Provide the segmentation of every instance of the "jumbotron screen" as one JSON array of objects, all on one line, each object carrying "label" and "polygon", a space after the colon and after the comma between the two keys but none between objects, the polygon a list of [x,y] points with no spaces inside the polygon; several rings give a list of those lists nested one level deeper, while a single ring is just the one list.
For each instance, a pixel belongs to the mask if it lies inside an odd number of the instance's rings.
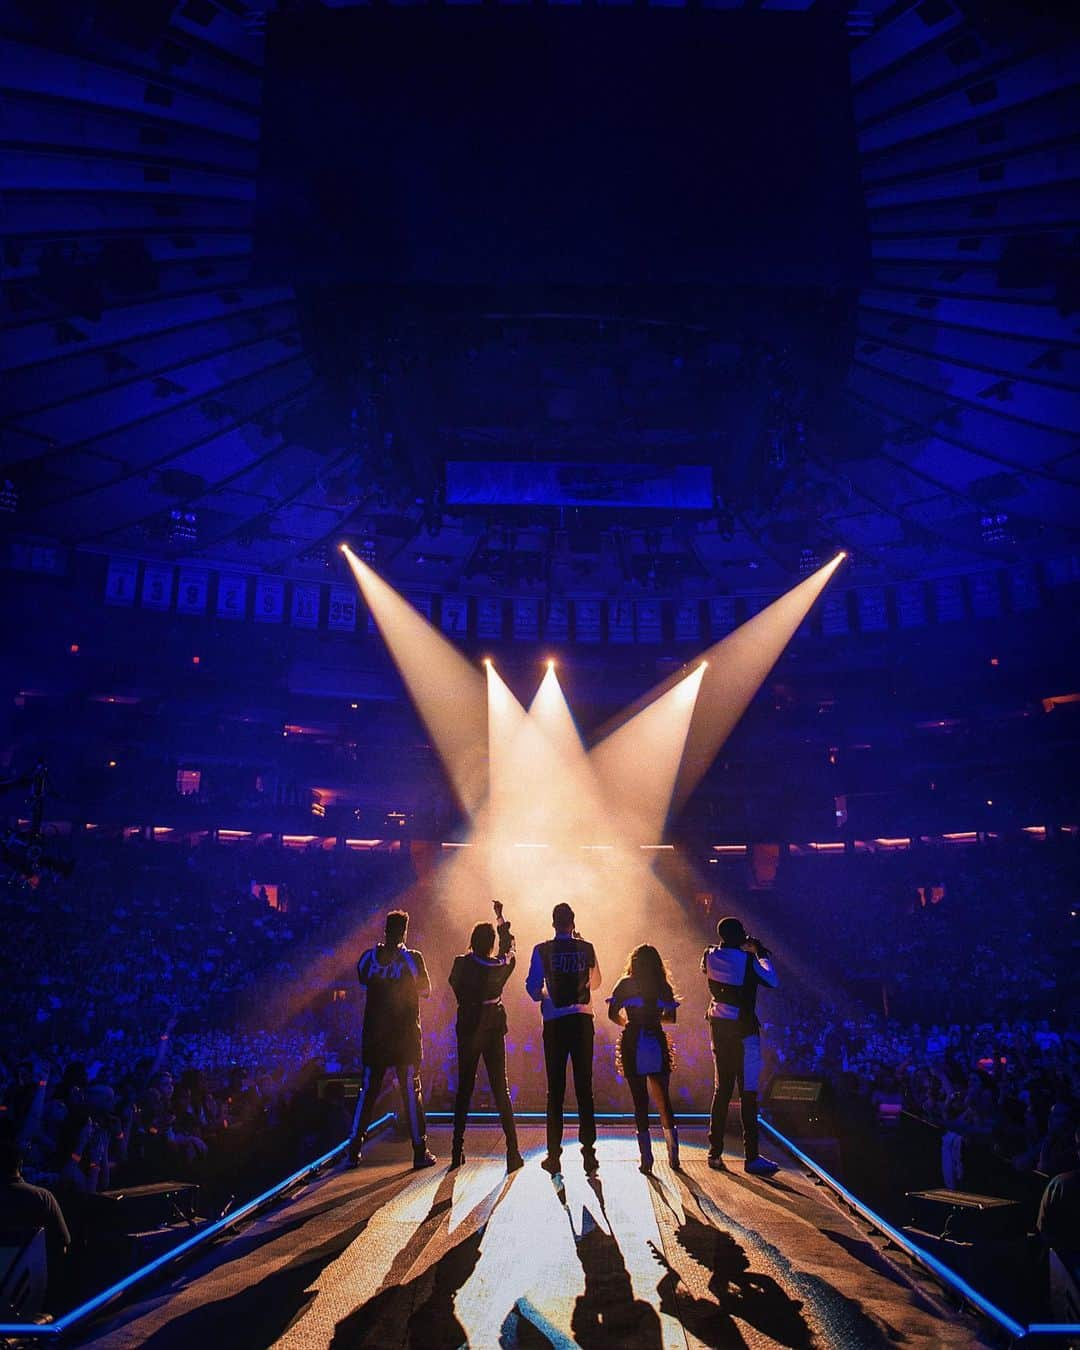
[{"label": "jumbotron screen", "polygon": [[851,109],[846,36],[839,15],[648,8],[449,6],[326,8],[269,15],[255,259],[261,276],[294,280],[345,280],[375,287],[705,287],[744,283],[845,284],[862,280],[869,255]]}]

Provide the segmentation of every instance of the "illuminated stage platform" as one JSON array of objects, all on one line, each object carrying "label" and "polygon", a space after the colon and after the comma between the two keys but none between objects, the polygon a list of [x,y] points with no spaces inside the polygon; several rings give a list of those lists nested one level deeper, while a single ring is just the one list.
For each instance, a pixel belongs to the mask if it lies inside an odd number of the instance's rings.
[{"label": "illuminated stage platform", "polygon": [[567,1147],[562,1187],[540,1169],[542,1129],[529,1125],[521,1132],[527,1167],[507,1179],[498,1130],[485,1126],[469,1130],[466,1165],[449,1173],[447,1132],[436,1128],[430,1141],[442,1160],[436,1169],[412,1173],[409,1146],[389,1139],[374,1144],[360,1170],[331,1172],[226,1244],[191,1264],[181,1277],[100,1325],[81,1343],[116,1350],[128,1347],[284,1347],[305,1350],[367,1346],[455,1350],[459,1347],[609,1347],[613,1350],[777,1345],[793,1347],[973,1346],[983,1344],[976,1323],[955,1313],[903,1255],[884,1246],[780,1149],[774,1154],[784,1167],[771,1182],[708,1170],[702,1133],[685,1131],[681,1175],[658,1161],[652,1180],[639,1174],[634,1134],[630,1128],[605,1128],[599,1143],[600,1175],[586,1179],[576,1144]]}]

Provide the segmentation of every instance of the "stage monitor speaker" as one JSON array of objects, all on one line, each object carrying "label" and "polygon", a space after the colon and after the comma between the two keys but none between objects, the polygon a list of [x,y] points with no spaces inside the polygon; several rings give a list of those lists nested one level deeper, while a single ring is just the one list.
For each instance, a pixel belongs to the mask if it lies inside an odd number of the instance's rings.
[{"label": "stage monitor speaker", "polygon": [[0,1230],[0,1318],[7,1319],[29,1320],[37,1317],[43,1307],[47,1283],[47,1258],[44,1229],[32,1230]]},{"label": "stage monitor speaker", "polygon": [[939,1188],[930,1190],[907,1192],[913,1224],[923,1231],[958,1242],[975,1242],[1022,1237],[1027,1229],[1023,1207],[1018,1201],[996,1197]]},{"label": "stage monitor speaker", "polygon": [[338,1099],[349,1112],[353,1112],[362,1086],[363,1074],[358,1072],[339,1072],[322,1075],[317,1079],[317,1095],[320,1100],[327,1098]]},{"label": "stage monitor speaker", "polygon": [[88,1223],[99,1232],[132,1234],[163,1227],[181,1221],[193,1222],[196,1214],[199,1188],[197,1184],[178,1181],[164,1181],[144,1185],[101,1192],[86,1197]]},{"label": "stage monitor speaker", "polygon": [[765,1103],[775,1124],[786,1132],[804,1136],[833,1135],[834,1130],[833,1093],[830,1082],[823,1077],[804,1075],[779,1075],[772,1080],[765,1096]]}]

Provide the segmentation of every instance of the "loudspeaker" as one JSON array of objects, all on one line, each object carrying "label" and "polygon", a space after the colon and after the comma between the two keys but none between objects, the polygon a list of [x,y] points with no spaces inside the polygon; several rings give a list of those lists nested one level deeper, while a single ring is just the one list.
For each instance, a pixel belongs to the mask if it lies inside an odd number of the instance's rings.
[{"label": "loudspeaker", "polygon": [[939,1188],[931,1190],[907,1192],[913,1224],[922,1231],[957,1242],[979,1242],[1022,1237],[1027,1229],[1023,1208],[1018,1201]]},{"label": "loudspeaker", "polygon": [[317,1081],[317,1094],[320,1101],[328,1097],[338,1101],[351,1113],[355,1110],[356,1102],[362,1086],[363,1076],[361,1072],[339,1072],[320,1076]]},{"label": "loudspeaker", "polygon": [[134,1234],[163,1227],[180,1221],[193,1221],[197,1212],[198,1184],[175,1181],[165,1181],[145,1185],[101,1192],[86,1197],[88,1223],[99,1232]]},{"label": "loudspeaker", "polygon": [[47,1281],[47,1258],[44,1230],[40,1228],[32,1232],[0,1230],[0,1318],[6,1319],[30,1320],[40,1313],[44,1303]]},{"label": "loudspeaker", "polygon": [[817,1076],[801,1075],[779,1075],[772,1080],[765,1096],[765,1103],[776,1126],[786,1133],[807,1137],[830,1136],[834,1134],[833,1091],[828,1080]]}]

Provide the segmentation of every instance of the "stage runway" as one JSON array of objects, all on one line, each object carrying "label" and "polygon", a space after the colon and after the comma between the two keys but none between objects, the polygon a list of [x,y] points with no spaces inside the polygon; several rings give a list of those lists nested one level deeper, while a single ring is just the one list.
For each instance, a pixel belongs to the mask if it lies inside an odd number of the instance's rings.
[{"label": "stage runway", "polygon": [[465,1166],[449,1173],[447,1132],[434,1129],[430,1143],[443,1160],[435,1169],[412,1173],[408,1145],[390,1140],[373,1145],[361,1169],[330,1173],[83,1339],[95,1347],[320,1350],[367,1346],[455,1350],[459,1347],[609,1347],[614,1350],[712,1346],[860,1347],[982,1345],[974,1323],[956,1314],[901,1254],[885,1250],[793,1162],[769,1182],[707,1169],[703,1135],[686,1130],[680,1175],[658,1160],[654,1178],[641,1176],[631,1128],[606,1129],[599,1143],[600,1175],[586,1179],[576,1144],[567,1147],[562,1187],[539,1168],[543,1134],[534,1126],[521,1132],[528,1165],[508,1179],[497,1129],[470,1129]]}]

